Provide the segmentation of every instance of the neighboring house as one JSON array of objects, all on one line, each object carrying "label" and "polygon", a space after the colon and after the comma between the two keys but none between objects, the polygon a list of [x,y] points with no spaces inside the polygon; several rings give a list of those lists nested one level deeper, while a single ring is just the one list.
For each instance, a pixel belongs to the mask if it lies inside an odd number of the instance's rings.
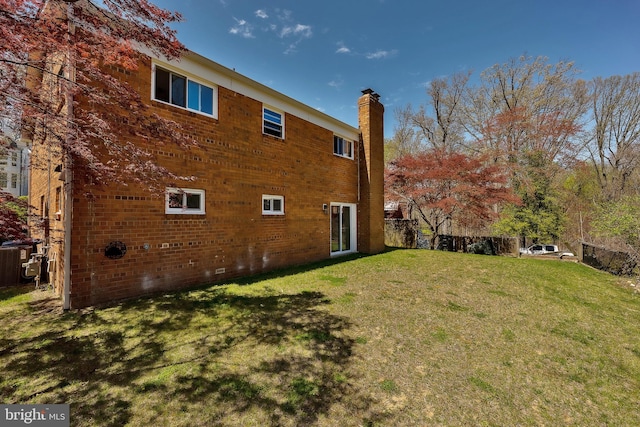
[{"label": "neighboring house", "polygon": [[29,151],[24,143],[14,140],[16,139],[0,133],[0,163],[0,191],[4,191],[10,193],[16,197],[27,195],[28,189],[28,177]]},{"label": "neighboring house", "polygon": [[[50,247],[51,282],[64,299],[66,308],[78,308],[136,296],[226,280],[356,252],[377,253],[384,249],[383,153],[383,108],[378,95],[367,89],[358,100],[359,127],[351,126],[190,51],[178,62],[165,62],[145,55],[137,72],[123,74],[150,104],[152,111],[194,128],[200,146],[186,152],[167,143],[154,152],[160,164],[176,174],[195,175],[197,179],[183,188],[167,187],[164,199],[133,186],[113,184],[102,190],[91,188],[92,198],[84,197],[89,190],[81,179],[74,179],[72,205],[64,209],[64,166],[55,160],[49,167],[31,169],[30,201],[45,223],[42,233]],[[44,151],[31,154],[41,160]],[[193,103],[196,90],[200,101]]]},{"label": "neighboring house", "polygon": [[406,208],[406,203],[398,201],[386,201],[384,205],[385,219],[404,219]]}]

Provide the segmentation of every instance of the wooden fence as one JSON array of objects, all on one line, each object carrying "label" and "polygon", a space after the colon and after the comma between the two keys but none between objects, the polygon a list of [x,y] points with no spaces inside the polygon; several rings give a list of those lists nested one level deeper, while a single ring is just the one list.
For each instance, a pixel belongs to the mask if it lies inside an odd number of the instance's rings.
[{"label": "wooden fence", "polygon": [[[462,236],[440,235],[439,238],[440,243],[437,249],[442,250],[458,252],[469,252],[505,255],[518,255],[518,239],[509,237],[473,236]],[[412,249],[419,248],[428,248],[428,240],[420,232],[418,220],[402,219],[385,219],[385,245],[391,247],[408,248]]]},{"label": "wooden fence", "polygon": [[19,285],[21,278],[22,264],[28,260],[32,250],[31,246],[22,246],[16,247],[0,248],[0,286],[8,286]]},{"label": "wooden fence", "polygon": [[625,252],[612,250],[599,246],[583,242],[582,245],[582,262],[595,268],[617,275],[623,275],[628,276],[638,274],[638,259],[635,255]]}]

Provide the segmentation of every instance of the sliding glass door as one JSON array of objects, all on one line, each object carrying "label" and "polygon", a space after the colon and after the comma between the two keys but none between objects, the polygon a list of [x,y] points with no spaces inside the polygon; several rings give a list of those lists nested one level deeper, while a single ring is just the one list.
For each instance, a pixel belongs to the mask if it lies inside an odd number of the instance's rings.
[{"label": "sliding glass door", "polygon": [[332,255],[353,252],[357,251],[356,216],[356,204],[331,204],[331,251]]}]

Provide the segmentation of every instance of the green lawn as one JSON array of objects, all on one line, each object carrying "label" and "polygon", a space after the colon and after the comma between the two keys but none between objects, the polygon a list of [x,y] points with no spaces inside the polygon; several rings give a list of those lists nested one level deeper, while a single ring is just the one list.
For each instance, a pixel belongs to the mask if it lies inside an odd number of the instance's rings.
[{"label": "green lawn", "polygon": [[60,303],[49,293],[26,288],[0,289],[0,401],[4,403],[70,403],[72,425],[93,426],[373,426],[478,425],[496,426],[583,425],[640,426],[640,297],[625,281],[575,263],[399,249],[374,256],[345,258],[226,284],[135,300],[108,307],[61,314]]}]

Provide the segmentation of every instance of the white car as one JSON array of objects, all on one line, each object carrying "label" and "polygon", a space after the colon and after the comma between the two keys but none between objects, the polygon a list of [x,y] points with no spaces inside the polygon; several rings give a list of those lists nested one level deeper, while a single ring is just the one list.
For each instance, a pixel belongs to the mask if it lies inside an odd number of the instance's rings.
[{"label": "white car", "polygon": [[558,254],[561,258],[566,257],[574,257],[574,254],[570,252],[560,252],[557,245],[551,245],[535,244],[525,248],[520,248],[520,254],[533,255]]},{"label": "white car", "polygon": [[520,251],[521,254],[538,255],[553,253],[557,253],[559,251],[557,245],[551,245],[535,244],[525,248],[521,248]]}]

